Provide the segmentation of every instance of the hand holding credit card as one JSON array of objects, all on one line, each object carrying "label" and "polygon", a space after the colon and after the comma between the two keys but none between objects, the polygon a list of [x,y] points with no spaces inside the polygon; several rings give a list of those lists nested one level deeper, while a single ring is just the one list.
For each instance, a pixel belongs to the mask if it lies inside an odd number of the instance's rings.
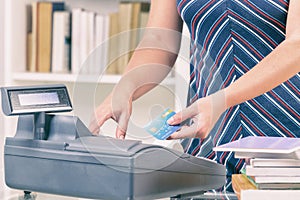
[{"label": "hand holding credit card", "polygon": [[170,135],[182,127],[179,125],[169,125],[167,122],[167,120],[177,113],[175,113],[175,112],[170,109],[167,109],[147,125],[144,128],[145,130],[156,138],[160,140],[164,140],[168,138]]}]

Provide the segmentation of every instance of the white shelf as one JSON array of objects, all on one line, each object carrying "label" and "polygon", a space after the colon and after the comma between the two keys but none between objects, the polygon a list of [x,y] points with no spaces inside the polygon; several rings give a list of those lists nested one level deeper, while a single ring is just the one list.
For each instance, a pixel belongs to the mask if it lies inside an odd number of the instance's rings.
[{"label": "white shelf", "polygon": [[[54,82],[75,83],[96,83],[115,84],[119,82],[121,78],[121,75],[105,75],[98,77],[99,76],[87,75],[66,74],[52,73],[36,73],[24,72],[20,72],[18,73],[13,73],[13,80],[16,81],[20,81],[41,82]],[[168,77],[161,83],[164,85],[175,85],[175,78],[173,77]]]}]

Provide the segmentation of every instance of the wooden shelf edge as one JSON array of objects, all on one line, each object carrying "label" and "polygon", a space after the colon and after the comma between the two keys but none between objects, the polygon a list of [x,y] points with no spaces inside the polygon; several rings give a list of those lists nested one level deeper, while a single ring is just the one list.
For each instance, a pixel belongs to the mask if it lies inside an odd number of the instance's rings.
[{"label": "wooden shelf edge", "polygon": [[[100,76],[88,75],[79,75],[67,73],[66,74],[54,73],[41,73],[23,72],[19,72],[17,73],[13,73],[13,80],[16,81],[20,81],[41,82],[57,82],[74,83],[78,82],[79,83],[100,83],[111,84],[115,84],[119,82],[121,78],[121,75],[110,75],[106,74],[99,77]],[[161,83],[164,85],[175,85],[175,78],[173,77],[168,77]]]}]

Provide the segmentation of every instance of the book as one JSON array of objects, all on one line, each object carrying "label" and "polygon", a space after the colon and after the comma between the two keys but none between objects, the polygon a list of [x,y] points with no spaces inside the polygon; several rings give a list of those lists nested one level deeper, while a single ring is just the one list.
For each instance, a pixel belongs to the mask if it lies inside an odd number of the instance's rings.
[{"label": "book", "polygon": [[300,183],[300,176],[255,176],[257,177],[253,177],[253,179],[257,184],[262,183]]},{"label": "book", "polygon": [[93,69],[93,73],[98,75],[99,76],[105,69],[106,64],[107,66],[107,61],[108,41],[107,43],[109,36],[109,16],[105,14],[97,14],[96,17],[95,24],[96,22],[95,33],[95,38],[96,48],[95,53],[94,51],[96,57],[95,66]]},{"label": "book", "polygon": [[94,74],[95,69],[96,57],[94,54],[94,50],[96,46],[95,37],[95,13],[90,11],[88,11],[87,14],[87,35],[86,39],[87,47],[87,54],[85,60],[84,66],[82,66],[86,69],[84,70],[86,74]]},{"label": "book", "polygon": [[53,12],[56,11],[60,11],[64,10],[64,2],[38,2],[37,7],[37,14],[38,12],[37,21],[37,71],[47,73],[51,71],[51,58],[52,38],[52,30]]},{"label": "book", "polygon": [[26,47],[27,47],[26,50],[26,68],[27,66],[26,70],[31,72],[35,72],[35,68],[31,67],[33,66],[33,57],[32,55],[33,51],[32,40],[33,40],[32,36],[32,32],[28,33],[27,32]]},{"label": "book", "polygon": [[108,57],[108,65],[106,71],[107,74],[117,74],[118,72],[118,59],[117,59],[119,54],[118,43],[118,39],[117,35],[119,32],[119,21],[118,12],[114,12],[116,13],[111,13],[109,16],[110,25],[109,28],[109,32]]},{"label": "book", "polygon": [[95,63],[94,58],[94,57],[89,54],[94,50],[95,46],[95,13],[91,11],[83,10],[82,10],[79,15],[80,19],[80,30],[77,31],[81,32],[78,34],[80,35],[79,40],[79,53],[80,51],[79,63],[80,73],[83,74],[90,74],[94,64],[92,63]]},{"label": "book", "polygon": [[75,8],[73,9],[72,10],[72,20],[71,31],[72,35],[71,40],[71,72],[74,74],[78,74],[80,70],[81,61],[80,60],[80,33],[81,25],[80,27],[81,21],[81,15],[82,9],[80,8]]},{"label": "book", "polygon": [[254,179],[256,177],[252,176],[248,176],[246,173],[246,169],[244,168],[243,167],[240,171],[240,173],[246,177],[253,185],[257,186],[257,184]]},{"label": "book", "polygon": [[104,49],[104,42],[105,38],[104,34],[105,30],[105,15],[99,14],[96,15],[95,24],[95,40],[96,48],[94,53],[96,54],[95,64],[95,68],[93,68],[93,73],[99,75],[100,75],[101,71],[101,68],[104,68],[104,65],[103,60],[105,56],[103,52],[108,50],[106,49]]},{"label": "book", "polygon": [[300,176],[300,168],[297,167],[293,168],[288,167],[284,168],[282,167],[278,168],[274,167],[275,168],[269,167],[262,167],[264,168],[258,167],[254,167],[247,165],[246,168],[246,175],[249,176],[286,176]]},{"label": "book", "polygon": [[105,15],[104,20],[104,27],[103,31],[104,33],[103,41],[104,41],[102,46],[102,57],[100,69],[101,73],[103,73],[107,67],[108,65],[108,59],[109,43],[109,31],[110,23],[110,19],[109,15]]},{"label": "book", "polygon": [[90,55],[94,49],[95,47],[95,13],[90,11],[83,10],[80,14],[80,39],[79,44],[80,44],[79,48],[80,56],[79,62],[80,68],[80,73],[83,74],[91,74],[92,69],[95,62],[94,60],[94,56]]},{"label": "book", "polygon": [[80,74],[87,74],[88,72],[86,64],[85,66],[85,61],[88,55],[88,12],[84,10],[80,13],[80,33],[79,50],[80,54],[79,55],[79,64]]},{"label": "book", "polygon": [[[287,190],[289,189],[283,188],[288,185],[280,184],[276,185],[272,184],[266,185],[260,185],[261,188],[259,188],[258,184],[253,184],[248,178],[248,177],[243,174],[233,174],[232,177],[232,186],[235,193],[238,198],[238,199],[245,200],[254,200],[252,199],[259,200],[279,200],[287,198],[288,199],[299,199],[300,191],[300,190],[294,189]],[[292,185],[289,186],[295,187],[297,185]],[[271,189],[267,189],[270,187],[271,185]]]},{"label": "book", "polygon": [[132,22],[132,17],[133,3],[129,2],[121,2],[119,5],[119,13],[118,17],[119,23],[119,34],[117,39],[118,39],[119,52],[117,56],[118,61],[117,66],[117,73],[121,75],[124,71],[129,61],[130,54],[131,36],[131,31],[130,33]]},{"label": "book", "polygon": [[51,72],[56,73],[64,73],[69,72],[70,68],[70,13],[67,11],[56,11],[55,13],[54,11],[53,24],[53,32],[52,53],[52,57]]},{"label": "book", "polygon": [[246,175],[246,169],[244,168],[240,170],[240,173],[247,177],[249,181],[253,183],[253,184],[257,186],[257,184],[262,183],[300,183],[300,177],[298,176],[269,176],[265,175],[261,176],[250,176]]},{"label": "book", "polygon": [[99,75],[101,70],[99,69],[104,66],[102,62],[104,58],[103,52],[104,32],[105,15],[99,14],[97,14],[95,18],[95,51],[94,53],[96,54],[95,61],[95,66],[92,71],[94,74],[98,74]]},{"label": "book", "polygon": [[250,182],[246,176],[242,174],[233,174],[232,177],[232,186],[235,193],[237,196],[239,200],[240,198],[241,192],[244,190],[255,190],[258,188],[251,182]]},{"label": "book", "polygon": [[95,38],[96,46],[97,46],[101,45],[104,40],[104,27],[105,19],[105,15],[101,14],[97,14],[95,18]]},{"label": "book", "polygon": [[242,200],[281,200],[285,199],[292,200],[298,200],[300,195],[300,190],[242,190],[240,196]]},{"label": "book", "polygon": [[38,2],[32,2],[31,5],[31,31],[27,36],[27,71],[32,72],[36,72],[37,70],[37,17],[38,13],[37,12],[37,8]]},{"label": "book", "polygon": [[87,45],[88,54],[90,54],[94,49],[96,45],[95,38],[95,13],[90,11],[88,11],[87,14]]},{"label": "book", "polygon": [[148,22],[149,17],[150,5],[149,3],[142,3],[141,5],[140,18],[140,22],[139,27],[140,29],[138,37],[138,41],[140,41],[142,38],[144,32],[144,28],[145,28]]},{"label": "book", "polygon": [[286,159],[300,159],[300,138],[296,138],[274,137],[269,137],[249,136],[236,141],[221,145],[214,148],[214,151],[235,151],[235,157],[240,158],[263,158]]},{"label": "book", "polygon": [[131,29],[130,41],[129,56],[129,61],[131,57],[133,52],[136,48],[138,44],[139,40],[139,32],[138,28],[140,28],[141,13],[141,9],[142,3],[138,2],[134,2],[136,3],[132,3],[132,8],[131,21],[131,25],[130,29]]},{"label": "book", "polygon": [[258,183],[257,185],[258,189],[263,189],[261,190],[270,189],[274,189],[291,190],[300,189],[300,183]]},{"label": "book", "polygon": [[269,159],[255,158],[250,160],[250,165],[254,167],[300,167],[300,160],[294,159]]}]

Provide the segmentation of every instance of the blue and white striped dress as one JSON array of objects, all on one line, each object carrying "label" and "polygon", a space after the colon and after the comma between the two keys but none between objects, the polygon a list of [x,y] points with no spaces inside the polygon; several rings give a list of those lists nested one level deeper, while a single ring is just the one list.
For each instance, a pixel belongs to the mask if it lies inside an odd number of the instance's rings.
[{"label": "blue and white striped dress", "polygon": [[[190,72],[189,105],[199,98],[204,97],[228,86],[256,65],[285,39],[285,32],[287,13],[289,4],[289,0],[177,0],[177,6],[179,14],[188,26],[191,36]],[[226,165],[228,178],[224,190],[231,191],[231,174],[239,173],[244,164],[243,160],[235,159],[232,152],[221,152],[215,153],[210,149],[214,146],[219,145],[251,135],[258,136],[300,137],[300,75],[298,74],[271,91],[227,110],[213,129],[207,139],[187,139],[182,142],[186,152],[196,156],[204,156]]]}]

